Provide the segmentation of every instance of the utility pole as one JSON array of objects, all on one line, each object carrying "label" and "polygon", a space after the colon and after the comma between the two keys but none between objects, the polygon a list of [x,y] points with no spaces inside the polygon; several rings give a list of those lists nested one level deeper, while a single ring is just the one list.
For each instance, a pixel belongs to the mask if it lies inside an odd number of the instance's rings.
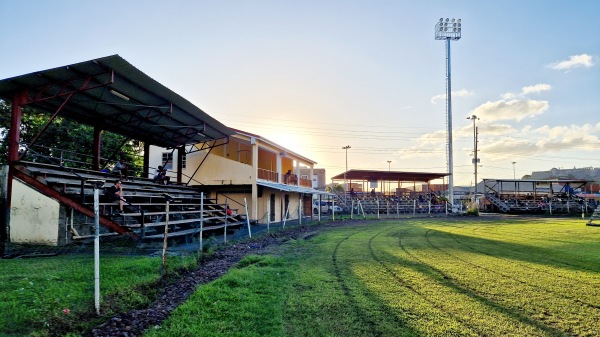
[{"label": "utility pole", "polygon": [[350,147],[352,146],[348,145],[341,148],[346,151],[346,166],[344,174],[344,200],[346,200],[346,191],[347,187],[346,174],[348,170],[348,149],[352,148]]},{"label": "utility pole", "polygon": [[516,162],[514,161],[512,162],[511,162],[513,166],[513,179],[516,179],[516,175],[515,166]]},{"label": "utility pole", "polygon": [[476,126],[476,120],[480,119],[475,115],[470,116],[472,117],[467,117],[467,119],[469,119],[473,121],[473,139],[474,143],[473,148],[474,148],[473,152],[474,157],[472,161],[474,166],[474,190],[473,201],[474,203],[476,199],[477,189],[477,182],[478,184],[477,175],[477,171],[479,162],[477,144],[478,146],[478,130]]}]

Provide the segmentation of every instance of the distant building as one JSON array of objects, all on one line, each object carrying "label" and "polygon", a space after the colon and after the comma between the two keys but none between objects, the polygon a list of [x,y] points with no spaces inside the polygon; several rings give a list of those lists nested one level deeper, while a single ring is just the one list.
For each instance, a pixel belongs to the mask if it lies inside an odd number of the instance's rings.
[{"label": "distant building", "polygon": [[553,168],[548,171],[534,171],[527,179],[539,180],[556,179],[581,179],[593,181],[600,182],[600,168],[587,167],[583,168],[563,169]]},{"label": "distant building", "polygon": [[311,168],[307,167],[299,167],[300,178],[303,179],[312,180],[312,188],[321,191],[325,191],[326,187],[326,170],[323,168],[312,168],[312,179],[310,175]]}]

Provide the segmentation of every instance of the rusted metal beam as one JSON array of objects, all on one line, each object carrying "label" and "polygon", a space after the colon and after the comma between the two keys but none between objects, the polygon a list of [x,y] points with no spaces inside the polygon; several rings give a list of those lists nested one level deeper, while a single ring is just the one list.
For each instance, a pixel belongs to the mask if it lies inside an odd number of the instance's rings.
[{"label": "rusted metal beam", "polygon": [[[47,196],[55,199],[61,203],[74,209],[89,217],[93,218],[95,216],[94,211],[83,205],[61,194],[57,191],[34,178],[22,171],[19,167],[15,166],[14,173],[14,177],[19,179]],[[99,220],[101,225],[118,233],[121,234],[127,235],[135,239],[139,238],[138,234],[133,233],[129,228],[121,226],[121,225],[106,218],[101,216]]]},{"label": "rusted metal beam", "polygon": [[[65,83],[62,83],[58,93],[46,95],[45,94],[48,88],[55,85],[59,83],[49,83],[42,87],[28,89],[33,93],[27,97],[29,98],[25,104],[36,103],[55,98],[68,95],[72,95],[76,93],[93,89],[100,87],[104,87],[114,83],[114,71],[110,71],[110,72],[94,75],[85,76],[84,82],[85,84],[79,88],[74,88],[73,82],[76,80],[71,80]],[[96,80],[99,77],[108,73],[110,73],[111,80],[105,83],[98,81],[98,84],[87,86],[92,79]],[[75,79],[79,81],[83,79]]]},{"label": "rusted metal beam", "polygon": [[100,126],[95,125],[94,127],[93,136],[93,141],[92,150],[93,148],[92,168],[99,171],[101,168],[101,142],[103,130]]}]

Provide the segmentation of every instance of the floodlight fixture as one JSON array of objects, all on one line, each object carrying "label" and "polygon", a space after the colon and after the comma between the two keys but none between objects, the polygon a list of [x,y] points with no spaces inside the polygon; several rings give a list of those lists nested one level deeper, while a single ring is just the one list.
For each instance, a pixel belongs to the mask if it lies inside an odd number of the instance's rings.
[{"label": "floodlight fixture", "polygon": [[110,89],[109,92],[114,95],[124,100],[129,101],[130,99],[129,97],[113,89]]},{"label": "floodlight fixture", "polygon": [[445,18],[447,19],[440,18],[440,20],[436,23],[435,28],[435,40],[444,40],[448,39],[453,40],[459,40],[461,37],[461,19],[454,19]]}]

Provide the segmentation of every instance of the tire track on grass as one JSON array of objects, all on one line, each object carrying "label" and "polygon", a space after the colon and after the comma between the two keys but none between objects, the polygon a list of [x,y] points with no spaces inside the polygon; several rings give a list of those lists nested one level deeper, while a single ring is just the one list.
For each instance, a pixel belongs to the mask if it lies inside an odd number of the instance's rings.
[{"label": "tire track on grass", "polygon": [[[497,256],[474,247],[456,238],[456,235],[449,235],[454,241],[476,253],[488,256],[489,257],[506,262],[508,264],[533,270],[540,274],[543,274],[563,279],[576,284],[584,284],[593,288],[597,288],[600,284],[586,281],[581,279],[563,275],[549,271],[534,265],[530,265],[524,266],[523,264],[507,258]],[[466,260],[456,257],[458,259],[464,262],[483,269],[497,273],[521,283],[542,289],[546,289],[546,288],[517,279],[510,275],[502,273],[492,269],[478,265]],[[585,305],[596,309],[600,309],[600,305],[595,304],[588,302],[582,301],[573,296],[567,296],[559,292],[553,290],[547,289],[547,291],[557,294],[563,298],[572,300],[579,304]],[[449,255],[455,256],[455,255],[444,251],[440,248],[437,248]],[[498,243],[493,241],[493,244],[497,245],[501,248],[503,247]],[[524,255],[524,253],[519,253],[520,255]]]},{"label": "tire track on grass", "polygon": [[[568,262],[568,261],[553,259],[546,258],[545,256],[541,255],[545,260],[554,264],[564,266],[570,268],[596,273],[599,271],[593,270],[585,266],[580,265]],[[504,232],[498,232],[496,227],[496,231],[489,233],[490,235],[503,238],[501,239],[523,237],[532,239],[539,240],[539,237],[531,235],[527,235],[522,233]],[[519,251],[512,250],[512,252],[524,256],[530,256],[530,254]],[[500,243],[494,240],[488,240],[495,245],[502,247]],[[587,284],[593,286],[597,287],[600,285],[596,283],[591,283],[587,282]],[[583,282],[579,279],[571,278],[573,280],[580,283]],[[551,249],[554,251],[559,251],[561,250],[555,249]],[[475,230],[473,232],[475,235]],[[539,256],[541,254],[536,254]]]},{"label": "tire track on grass", "polygon": [[[379,232],[370,238],[368,242],[368,248],[372,258],[391,276],[395,279],[397,283],[411,292],[433,307],[441,312],[446,313],[460,323],[466,328],[477,334],[477,336],[487,336],[487,334],[477,327],[471,324],[467,320],[463,319],[456,313],[446,307],[441,305],[436,301],[431,299],[426,295],[419,291],[395,272],[392,268],[376,255],[373,246],[373,239],[385,232],[392,230],[396,228],[389,228]],[[400,241],[404,234],[405,234],[415,227],[412,227],[397,233]],[[414,257],[403,249],[409,256]],[[416,258],[416,260],[423,264],[424,263]]]},{"label": "tire track on grass", "polygon": [[332,264],[334,269],[334,273],[336,280],[340,287],[347,301],[365,324],[369,327],[369,332],[374,336],[381,336],[381,333],[376,330],[377,323],[368,318],[369,317],[368,313],[363,310],[358,304],[352,295],[350,289],[344,280],[338,260],[338,252],[341,245],[353,236],[359,233],[363,232],[367,230],[367,228],[363,228],[345,237],[337,243],[332,253]]},{"label": "tire track on grass", "polygon": [[[428,229],[425,233],[425,238],[428,245],[455,260],[471,266],[491,273],[513,281],[520,284],[539,290],[541,293],[545,293],[557,297],[580,304],[587,307],[593,311],[599,311],[600,306],[584,301],[582,301],[572,296],[565,295],[559,292],[534,284],[518,279],[510,275],[497,271],[493,269],[476,264],[466,260],[454,254],[450,253],[431,242],[429,234],[434,229]],[[478,294],[477,289],[470,289],[473,293]],[[542,325],[554,330],[555,328],[545,325]],[[540,324],[544,324],[536,320]],[[434,232],[439,233],[439,230]]]},{"label": "tire track on grass", "polygon": [[[600,287],[600,283],[596,282],[591,282],[583,279],[552,272],[534,265],[528,265],[527,268],[534,270],[540,273],[560,278],[579,284],[584,284],[591,287],[596,288]],[[512,259],[501,257],[474,247],[457,238],[457,236],[469,236],[460,233],[452,232],[443,232],[462,245],[475,252],[508,262],[509,264],[522,265]],[[545,261],[554,263],[558,265],[574,268],[591,272],[596,274],[596,271],[580,266],[557,260],[544,257]],[[476,233],[477,231],[483,228],[490,228],[486,226],[476,226],[471,230],[474,239],[482,236]],[[489,243],[500,248],[507,248],[496,240],[484,238]],[[502,250],[509,250],[513,253],[530,258],[532,255],[523,252],[507,249]],[[465,229],[468,225],[459,226],[448,224],[441,224],[445,227],[448,227],[460,229]],[[491,234],[496,236],[507,237],[497,232],[498,226],[494,226],[494,232],[488,232]]]},{"label": "tire track on grass", "polygon": [[[402,242],[402,237],[399,237],[399,246],[406,254],[412,257],[412,258],[433,271],[439,275],[445,280],[442,282],[451,287],[459,293],[469,297],[501,313],[513,318],[522,323],[536,328],[553,336],[564,336],[563,332],[551,326],[545,324],[513,310],[511,310],[489,299],[474,289],[463,286],[455,281],[441,270],[430,265],[416,255],[409,252]],[[426,235],[432,229],[428,229],[425,234]]]}]

